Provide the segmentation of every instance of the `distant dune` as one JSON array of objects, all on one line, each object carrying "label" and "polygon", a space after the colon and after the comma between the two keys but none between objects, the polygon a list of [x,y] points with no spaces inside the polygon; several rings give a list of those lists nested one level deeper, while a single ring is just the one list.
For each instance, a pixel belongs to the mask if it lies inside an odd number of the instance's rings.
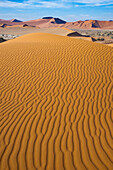
[{"label": "distant dune", "polygon": [[104,170],[113,170],[113,78],[112,66],[113,52],[113,48],[107,46],[73,38],[43,33],[36,33],[23,36],[0,44],[0,170],[37,170],[35,169],[42,170],[46,169],[49,170],[88,170]]},{"label": "distant dune", "polygon": [[67,22],[65,25],[65,27],[75,29],[113,29],[113,21],[104,21],[92,20],[88,20],[86,21],[81,21],[71,22]]},{"label": "distant dune", "polygon": [[74,32],[70,32],[72,33],[67,34],[67,36],[72,37],[82,37],[82,35],[76,31]]},{"label": "distant dune", "polygon": [[0,27],[4,28],[8,26],[7,24],[1,24]]},{"label": "distant dune", "polygon": [[3,24],[7,24],[12,26],[13,25],[22,25],[26,24],[34,26],[37,26],[41,28],[59,27],[63,27],[71,29],[113,29],[113,21],[107,21],[91,20],[81,21],[71,22],[67,22],[59,18],[47,17],[42,17],[44,18],[32,20],[23,22],[19,20],[15,19],[9,20],[4,20],[0,19],[0,25]]},{"label": "distant dune", "polygon": [[45,18],[35,20],[27,21],[25,22],[30,24],[31,22],[31,24],[36,26],[37,25],[41,28],[57,27],[63,26],[66,22],[58,18],[48,17],[43,17]]},{"label": "distant dune", "polygon": [[70,32],[66,35],[69,37],[71,37],[79,39],[86,40],[94,42],[96,41],[96,39],[92,37],[85,35],[83,35],[77,32],[78,31],[73,31],[71,32]]},{"label": "distant dune", "polygon": [[10,22],[22,22],[22,21],[15,19],[11,19]]}]

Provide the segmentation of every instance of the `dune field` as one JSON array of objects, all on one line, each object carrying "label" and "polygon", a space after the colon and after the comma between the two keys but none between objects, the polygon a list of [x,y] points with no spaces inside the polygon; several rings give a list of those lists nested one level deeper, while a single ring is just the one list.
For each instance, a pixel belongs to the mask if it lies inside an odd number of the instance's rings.
[{"label": "dune field", "polygon": [[105,45],[99,44],[84,40],[76,39],[64,36],[54,35],[46,33],[34,33],[32,34],[24,35],[20,37],[0,44],[0,170],[84,170],[113,170],[113,71],[113,48]]},{"label": "dune field", "polygon": [[80,20],[72,22],[68,22],[59,18],[49,17],[42,17],[44,18],[30,20],[26,21],[22,21],[14,18],[9,20],[0,19],[0,27],[5,27],[3,26],[7,27],[18,26],[27,24],[29,26],[37,26],[41,28],[45,28],[60,27],[64,27],[68,29],[68,28],[71,29],[93,29],[91,30],[99,29],[97,30],[102,29],[106,30],[108,29],[113,30],[113,20],[108,20],[110,21],[106,20],[107,21],[99,20]]}]

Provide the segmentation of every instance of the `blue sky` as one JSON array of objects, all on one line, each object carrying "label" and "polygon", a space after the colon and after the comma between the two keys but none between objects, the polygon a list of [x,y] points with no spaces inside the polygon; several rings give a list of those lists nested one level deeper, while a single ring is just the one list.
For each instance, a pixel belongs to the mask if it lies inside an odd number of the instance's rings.
[{"label": "blue sky", "polygon": [[88,19],[108,20],[113,20],[113,0],[53,0],[55,1],[51,0],[0,0],[0,19],[9,19],[16,18],[24,21],[28,20],[41,18],[45,16],[49,16],[58,17],[67,21],[85,20]]}]

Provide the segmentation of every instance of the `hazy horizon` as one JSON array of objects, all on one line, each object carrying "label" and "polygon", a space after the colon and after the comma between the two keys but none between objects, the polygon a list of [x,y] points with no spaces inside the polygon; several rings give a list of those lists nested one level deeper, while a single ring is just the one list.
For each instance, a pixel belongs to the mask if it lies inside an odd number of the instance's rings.
[{"label": "hazy horizon", "polygon": [[[30,20],[43,19],[43,17],[49,17],[58,18],[62,20],[65,20],[67,22],[74,22],[75,21],[75,22],[80,20],[75,20],[71,21],[68,20],[68,21],[60,17],[54,16],[56,17],[50,16],[43,16],[39,18],[31,18]],[[1,19],[5,20],[9,20],[16,19],[23,22],[30,21],[28,20],[21,20],[20,18],[16,18],[15,17],[7,19],[3,18],[0,18]],[[80,21],[92,20],[105,21],[109,21],[111,20],[106,20],[102,19],[104,20],[92,19],[84,19]],[[113,19],[112,20],[113,22]]]}]

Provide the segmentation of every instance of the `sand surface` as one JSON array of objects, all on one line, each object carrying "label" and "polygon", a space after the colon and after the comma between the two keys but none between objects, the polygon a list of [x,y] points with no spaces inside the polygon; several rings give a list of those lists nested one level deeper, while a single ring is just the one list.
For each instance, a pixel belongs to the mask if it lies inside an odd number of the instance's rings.
[{"label": "sand surface", "polygon": [[17,38],[0,44],[0,170],[67,170],[98,170],[112,170],[113,168],[113,78],[113,74],[112,70],[113,66],[113,48],[108,46],[78,39],[43,33],[34,33]]},{"label": "sand surface", "polygon": [[106,44],[108,45],[112,47],[113,47],[113,44]]},{"label": "sand surface", "polygon": [[63,35],[64,36],[68,34],[70,31],[71,33],[71,30],[64,28],[39,28],[41,29],[37,28],[33,27],[35,28],[30,27],[32,28],[28,27],[29,28],[25,27],[26,28],[18,27],[7,27],[5,28],[0,28],[0,34],[7,34],[18,35],[22,35],[32,33],[49,33],[59,35]]},{"label": "sand surface", "polygon": [[80,36],[76,37],[78,36],[74,37],[73,38],[84,40],[91,41],[92,41],[91,37]]}]

